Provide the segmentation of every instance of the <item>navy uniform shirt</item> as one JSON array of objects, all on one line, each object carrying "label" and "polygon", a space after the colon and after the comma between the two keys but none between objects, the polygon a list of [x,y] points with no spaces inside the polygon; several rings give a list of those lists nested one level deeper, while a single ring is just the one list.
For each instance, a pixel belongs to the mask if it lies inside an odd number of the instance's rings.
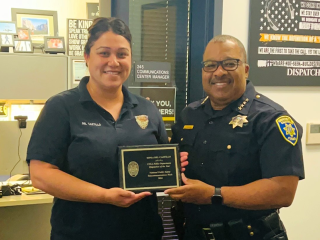
[{"label": "navy uniform shirt", "polygon": [[[173,133],[172,142],[180,144],[180,150],[189,152],[189,164],[186,168],[185,174],[188,178],[200,180],[215,187],[232,186],[241,186],[263,178],[292,175],[304,178],[304,172],[301,141],[302,128],[281,106],[264,96],[256,92],[253,85],[248,81],[245,93],[242,97],[222,110],[218,111],[213,110],[209,99],[195,102],[184,109],[177,123],[172,129]],[[211,223],[243,218],[253,218],[268,214],[274,210],[255,211],[243,210],[225,206],[185,204],[187,221],[197,224],[204,225]]]},{"label": "navy uniform shirt", "polygon": [[[122,90],[124,95],[124,103],[118,120],[114,121],[113,116],[94,102],[86,88],[89,78],[85,77],[81,81],[78,87],[61,93],[49,99],[46,103],[34,127],[28,148],[27,161],[34,159],[39,160],[55,165],[61,170],[78,178],[105,188],[119,187],[118,150],[118,146],[127,145],[148,145],[168,142],[167,136],[161,115],[153,103],[141,97],[133,95],[124,86]],[[92,240],[115,239],[157,239],[150,236],[161,234],[163,230],[161,219],[157,211],[157,199],[155,194],[142,200],[127,208],[123,208],[107,204],[98,204],[68,201],[56,198],[54,202],[51,219],[53,239],[61,240],[80,239]],[[147,115],[148,123],[145,129],[139,126],[136,116]],[[79,188],[79,192],[87,190]]]}]

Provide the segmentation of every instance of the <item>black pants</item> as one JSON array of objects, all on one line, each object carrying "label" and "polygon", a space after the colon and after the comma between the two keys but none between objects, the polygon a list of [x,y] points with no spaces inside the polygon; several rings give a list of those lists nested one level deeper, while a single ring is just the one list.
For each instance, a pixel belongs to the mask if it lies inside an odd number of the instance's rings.
[{"label": "black pants", "polygon": [[59,235],[51,233],[51,237],[50,240],[161,240],[162,238],[162,234],[157,236],[153,236],[147,235],[149,236],[128,237],[126,238],[114,236],[103,236],[90,238],[86,237],[75,236],[71,237]]}]

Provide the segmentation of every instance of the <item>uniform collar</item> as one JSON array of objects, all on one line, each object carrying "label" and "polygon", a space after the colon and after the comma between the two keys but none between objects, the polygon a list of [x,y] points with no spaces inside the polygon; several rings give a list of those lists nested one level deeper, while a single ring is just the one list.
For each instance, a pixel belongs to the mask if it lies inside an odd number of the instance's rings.
[{"label": "uniform collar", "polygon": [[255,97],[258,96],[252,83],[248,80],[247,81],[246,90],[244,94],[236,101],[235,102],[234,110],[237,112],[238,112],[243,115],[247,115]]},{"label": "uniform collar", "polygon": [[78,87],[80,95],[80,102],[93,101],[93,100],[90,95],[88,91],[86,86],[89,80],[89,78],[90,77],[86,76],[82,78],[80,82]]},{"label": "uniform collar", "polygon": [[[83,77],[79,84],[78,89],[79,89],[80,97],[79,101],[82,102],[92,101],[93,103],[93,100],[88,91],[86,86],[89,80],[89,77],[87,76],[85,77]],[[135,95],[134,95],[128,91],[128,89],[124,86],[122,84],[122,91],[124,95],[124,104],[128,104],[129,106],[133,106],[138,104],[138,100]]]},{"label": "uniform collar", "polygon": [[252,83],[248,80],[247,79],[247,83],[245,93],[237,100],[233,102],[223,109],[218,111],[214,111],[211,105],[211,103],[209,97],[207,97],[203,100],[201,102],[196,108],[201,107],[203,107],[206,114],[212,117],[216,117],[223,116],[231,112],[231,111],[235,111],[240,113],[244,115],[248,114],[248,112],[252,103],[254,98],[260,95],[257,95],[254,87]]}]

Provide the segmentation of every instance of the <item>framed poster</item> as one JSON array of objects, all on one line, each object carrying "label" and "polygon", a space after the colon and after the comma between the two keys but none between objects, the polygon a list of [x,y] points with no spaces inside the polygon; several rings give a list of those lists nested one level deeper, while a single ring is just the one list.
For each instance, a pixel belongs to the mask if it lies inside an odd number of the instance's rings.
[{"label": "framed poster", "polygon": [[73,76],[73,84],[79,84],[80,80],[85,76],[87,76],[89,75],[88,68],[87,68],[85,60],[73,60],[72,64],[73,68],[72,70]]},{"label": "framed poster", "polygon": [[67,19],[67,54],[70,56],[84,57],[84,49],[87,42],[88,36],[88,28],[92,25],[93,21],[94,20],[84,19]]},{"label": "framed poster", "polygon": [[17,27],[27,28],[30,30],[32,42],[38,44],[44,44],[44,36],[58,36],[58,27],[57,12],[55,11],[37,10],[12,8],[11,10],[12,16],[12,20],[17,22]]},{"label": "framed poster", "polygon": [[90,2],[86,3],[87,7],[87,19],[94,19],[100,16],[99,5],[99,3],[88,3]]},{"label": "framed poster", "polygon": [[250,70],[249,79],[257,86],[320,86],[320,4],[319,0],[304,1],[302,0],[250,0],[250,7],[249,47],[248,52]]},{"label": "framed poster", "polygon": [[86,76],[90,76],[90,74],[84,58],[83,56],[81,57],[73,56],[69,56],[68,59],[68,89],[70,89],[78,86],[82,78]]},{"label": "framed poster", "polygon": [[9,35],[9,34],[13,35],[17,34],[16,26],[16,22],[12,21],[14,22],[0,21],[0,34],[4,34]]}]

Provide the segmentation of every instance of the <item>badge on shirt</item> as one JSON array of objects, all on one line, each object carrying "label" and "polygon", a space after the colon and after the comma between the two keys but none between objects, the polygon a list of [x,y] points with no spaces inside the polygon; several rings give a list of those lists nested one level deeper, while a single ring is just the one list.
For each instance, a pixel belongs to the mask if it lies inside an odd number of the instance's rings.
[{"label": "badge on shirt", "polygon": [[297,142],[298,140],[298,130],[293,120],[288,116],[282,116],[276,119],[276,123],[281,133],[285,140],[294,146]]},{"label": "badge on shirt", "polygon": [[149,122],[148,117],[147,115],[138,115],[140,116],[135,116],[136,121],[138,124],[142,129],[146,129],[148,125]]},{"label": "badge on shirt", "polygon": [[232,125],[233,129],[234,128],[238,126],[242,128],[244,123],[248,123],[247,116],[240,115],[236,115],[238,116],[233,117],[231,121],[230,120],[229,125]]}]

